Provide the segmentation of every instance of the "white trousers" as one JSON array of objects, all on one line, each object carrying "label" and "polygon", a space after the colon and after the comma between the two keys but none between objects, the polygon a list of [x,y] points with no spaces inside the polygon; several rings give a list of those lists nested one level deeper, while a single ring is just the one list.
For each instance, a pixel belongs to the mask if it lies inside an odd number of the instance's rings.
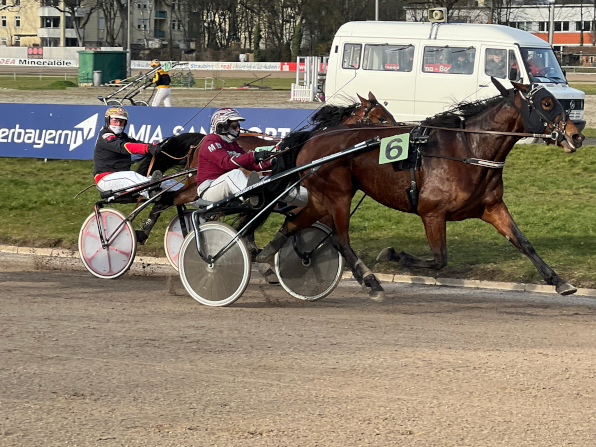
[{"label": "white trousers", "polygon": [[151,105],[153,107],[158,107],[161,102],[163,101],[165,107],[171,107],[171,88],[157,88],[154,98]]},{"label": "white trousers", "polygon": [[199,185],[198,192],[202,199],[215,202],[221,200],[246,188],[248,183],[248,180],[244,173],[239,169],[235,169],[224,174],[212,181],[206,190]]},{"label": "white trousers", "polygon": [[[97,186],[104,191],[122,189],[120,188],[132,187],[138,184],[149,181],[150,177],[143,176],[134,171],[122,171],[106,175],[98,182]],[[161,183],[162,190],[163,189],[177,182],[174,178]],[[174,191],[183,188],[183,183],[178,183],[169,190]],[[148,197],[148,192],[146,191],[141,194],[146,197]]]}]

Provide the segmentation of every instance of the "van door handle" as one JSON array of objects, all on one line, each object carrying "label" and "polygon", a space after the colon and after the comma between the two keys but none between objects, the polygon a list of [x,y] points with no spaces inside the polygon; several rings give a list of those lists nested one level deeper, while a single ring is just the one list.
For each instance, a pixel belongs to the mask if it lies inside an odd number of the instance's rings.
[{"label": "van door handle", "polygon": [[480,84],[479,87],[487,87],[490,85],[488,84]]}]

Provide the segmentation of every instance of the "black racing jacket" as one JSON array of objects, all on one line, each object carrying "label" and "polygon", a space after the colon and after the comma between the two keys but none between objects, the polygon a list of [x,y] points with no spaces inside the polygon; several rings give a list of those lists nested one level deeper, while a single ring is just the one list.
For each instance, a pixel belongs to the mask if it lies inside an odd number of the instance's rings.
[{"label": "black racing jacket", "polygon": [[161,69],[156,72],[154,79],[151,81],[159,88],[169,88],[171,80],[169,75],[168,72],[167,72],[162,69]]},{"label": "black racing jacket", "polygon": [[96,182],[108,173],[124,171],[129,171],[132,163],[131,154],[144,154],[148,153],[149,145],[138,141],[130,137],[124,132],[118,135],[114,134],[109,127],[103,127],[100,131],[97,139],[94,151],[94,175]]}]

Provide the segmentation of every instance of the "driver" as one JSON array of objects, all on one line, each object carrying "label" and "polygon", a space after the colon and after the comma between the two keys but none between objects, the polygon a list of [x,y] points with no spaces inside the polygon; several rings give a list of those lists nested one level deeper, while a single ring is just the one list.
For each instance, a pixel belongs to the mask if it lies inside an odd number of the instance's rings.
[{"label": "driver", "polygon": [[[249,179],[240,168],[251,171],[262,171],[270,169],[273,160],[264,161],[271,156],[273,152],[265,150],[257,152],[245,152],[236,141],[240,132],[240,122],[245,120],[235,108],[219,108],[212,116],[210,129],[211,133],[203,139],[198,154],[197,191],[199,198],[210,201],[219,201],[246,188],[249,184]],[[253,172],[250,177],[250,185],[259,181],[259,175]]]},{"label": "driver", "polygon": [[[161,171],[155,171],[150,179],[131,170],[132,154],[143,155],[149,153],[154,156],[161,152],[160,144],[146,144],[129,137],[124,131],[128,121],[128,113],[124,108],[115,106],[108,109],[105,114],[105,124],[99,132],[94,151],[94,176],[97,186],[102,190],[115,190],[133,186],[150,180],[157,181],[162,177]],[[164,188],[178,182],[174,180],[166,180],[160,186]],[[178,184],[171,188],[172,191],[179,189],[184,185]],[[148,198],[148,192],[146,191],[141,194]]]}]

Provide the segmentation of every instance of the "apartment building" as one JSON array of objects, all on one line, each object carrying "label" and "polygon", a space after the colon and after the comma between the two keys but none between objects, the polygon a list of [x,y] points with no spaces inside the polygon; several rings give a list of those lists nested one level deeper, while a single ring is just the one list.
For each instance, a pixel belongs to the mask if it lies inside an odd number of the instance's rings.
[{"label": "apartment building", "polygon": [[[80,47],[76,28],[78,28],[83,40],[83,46],[89,47],[112,46],[125,46],[128,30],[128,23],[122,22],[117,7],[109,9],[105,3],[99,8],[86,7],[83,1],[73,17],[66,11],[63,0],[0,0],[0,46]],[[130,0],[130,19],[131,44],[147,48],[158,48],[166,45],[171,41],[174,47],[187,48],[188,15],[179,1],[175,0],[167,3],[161,0]]]}]

